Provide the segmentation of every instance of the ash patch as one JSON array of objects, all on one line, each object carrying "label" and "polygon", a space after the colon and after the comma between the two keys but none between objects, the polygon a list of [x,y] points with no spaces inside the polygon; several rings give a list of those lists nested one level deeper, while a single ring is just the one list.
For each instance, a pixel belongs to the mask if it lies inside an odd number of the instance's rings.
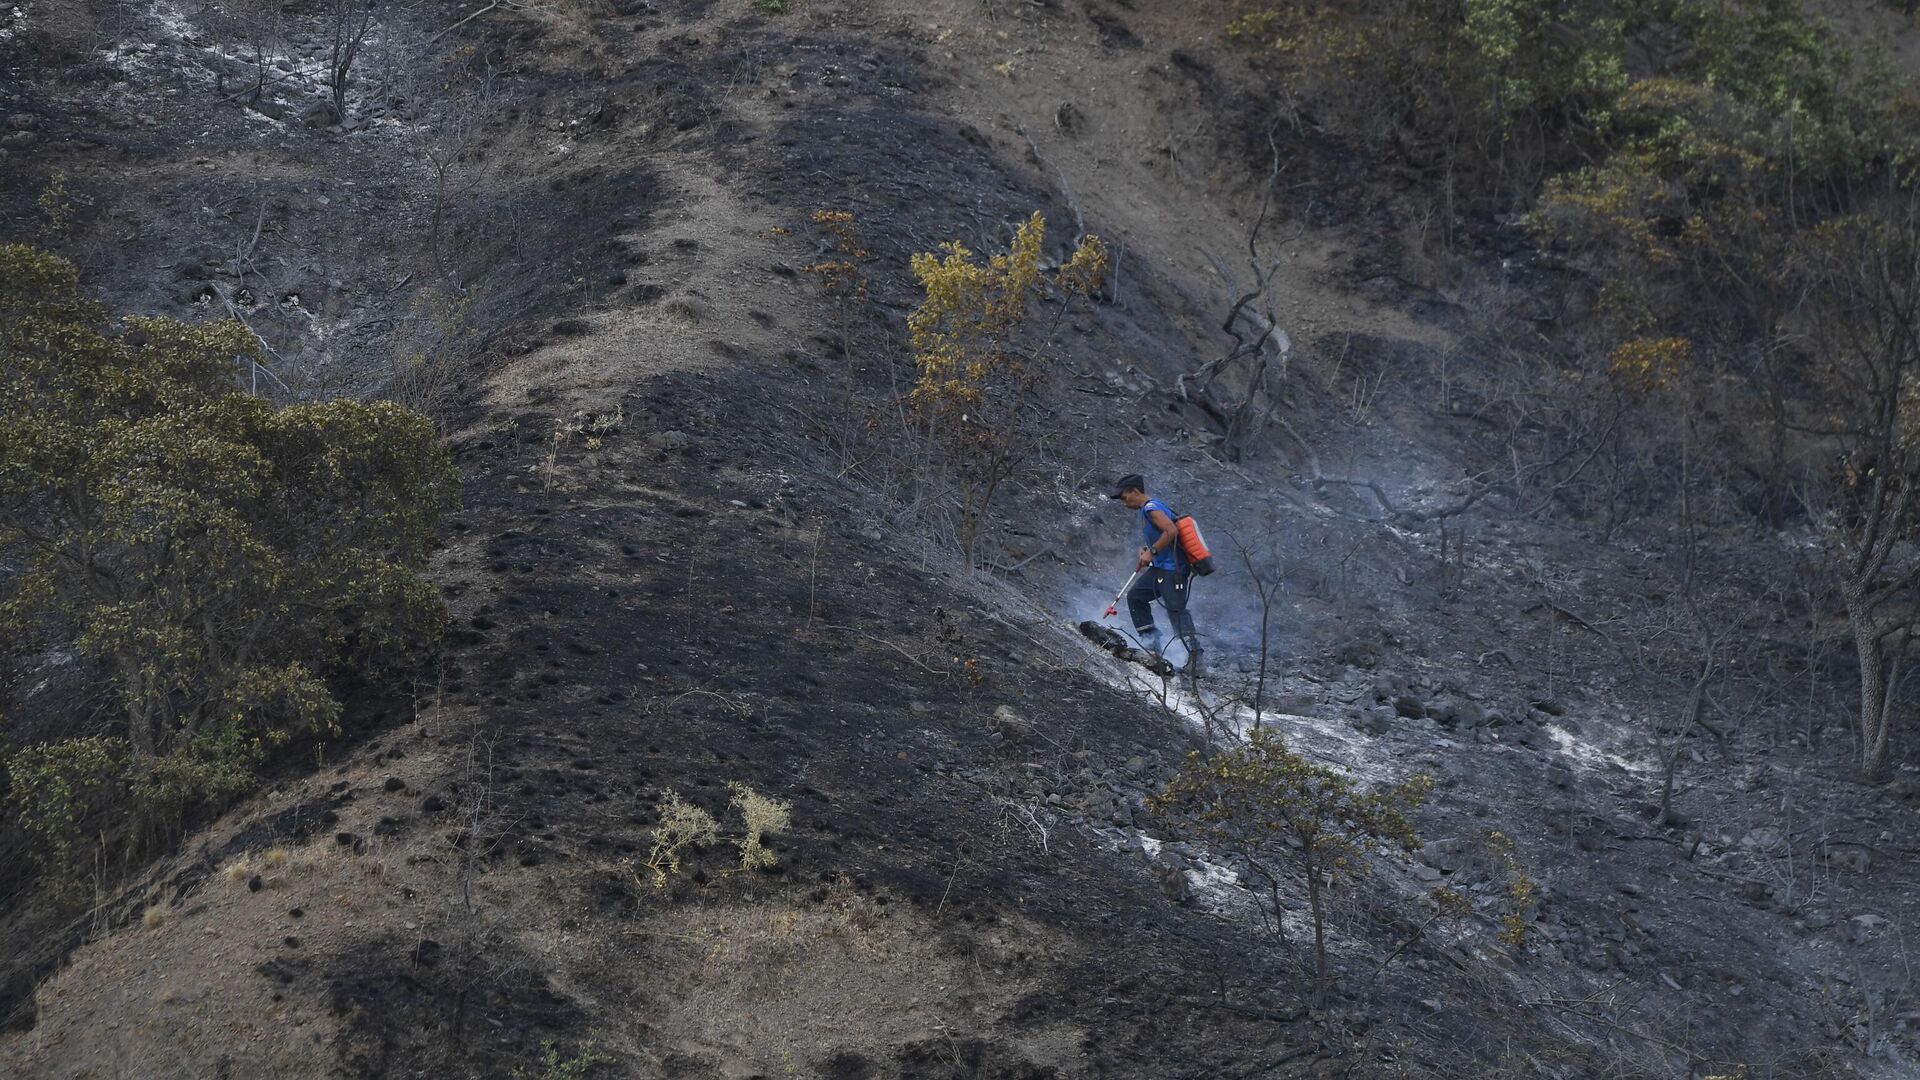
[{"label": "ash patch", "polygon": [[472,943],[465,949],[444,948],[432,940],[383,938],[340,956],[324,974],[283,959],[261,966],[261,976],[292,991],[313,983],[323,984],[326,1004],[343,1022],[336,1051],[340,1066],[362,1076],[411,1075],[508,1076],[511,1061],[535,1062],[542,1044],[582,1029],[585,1015],[578,1005],[553,988],[543,973],[499,939]]}]

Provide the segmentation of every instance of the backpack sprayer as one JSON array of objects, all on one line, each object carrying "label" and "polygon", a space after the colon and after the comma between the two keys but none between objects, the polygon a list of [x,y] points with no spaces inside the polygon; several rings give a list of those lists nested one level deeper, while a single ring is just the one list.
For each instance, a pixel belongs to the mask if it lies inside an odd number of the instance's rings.
[{"label": "backpack sprayer", "polygon": [[[1202,576],[1211,575],[1215,569],[1213,558],[1200,532],[1198,524],[1191,515],[1182,515],[1174,519],[1176,538],[1175,550],[1177,556],[1190,572]],[[1118,606],[1143,571],[1137,569],[1129,578],[1103,613],[1102,620],[1117,615]]]}]

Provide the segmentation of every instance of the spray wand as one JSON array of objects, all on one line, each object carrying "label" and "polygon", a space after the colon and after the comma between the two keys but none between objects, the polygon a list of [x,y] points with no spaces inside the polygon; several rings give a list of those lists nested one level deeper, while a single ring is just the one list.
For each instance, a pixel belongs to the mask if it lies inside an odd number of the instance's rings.
[{"label": "spray wand", "polygon": [[1102,621],[1117,614],[1118,605],[1126,595],[1140,575],[1141,571],[1136,569],[1119,591],[1106,609],[1102,616]]}]

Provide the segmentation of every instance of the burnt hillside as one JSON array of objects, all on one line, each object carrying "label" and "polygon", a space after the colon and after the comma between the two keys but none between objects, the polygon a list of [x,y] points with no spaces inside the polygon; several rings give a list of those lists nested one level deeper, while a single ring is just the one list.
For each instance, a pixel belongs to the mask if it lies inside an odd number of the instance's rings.
[{"label": "burnt hillside", "polygon": [[[246,322],[269,359],[246,383],[277,402],[388,396],[434,418],[459,470],[461,497],[427,571],[449,614],[438,650],[405,672],[339,672],[345,734],[272,761],[257,792],[62,892],[20,848],[0,860],[0,1072],[24,1076],[1245,1077],[1898,1077],[1920,1068],[1908,948],[1920,928],[1912,706],[1902,698],[1885,768],[1860,780],[1859,659],[1827,543],[1865,500],[1820,495],[1844,455],[1778,402],[1817,393],[1812,362],[1772,382],[1702,374],[1685,407],[1623,378],[1605,273],[1672,295],[1650,342],[1733,335],[1703,282],[1551,229],[1548,176],[1602,158],[1598,134],[1551,113],[1494,168],[1420,132],[1353,124],[1340,93],[1258,34],[1294,32],[1241,3],[638,0],[385,7],[39,0],[0,15],[0,237],[61,252],[112,311]],[[1036,289],[1017,352],[1034,360],[1022,407],[994,419],[1022,454],[978,521],[955,510],[904,417],[915,375],[916,256],[951,242],[999,255],[1037,211],[1050,275],[1094,234],[1111,258],[1092,296]],[[1154,800],[1189,754],[1238,744],[1256,718],[1309,758],[1376,786],[1432,776],[1410,853],[1379,852],[1327,895],[1331,988],[1315,1003],[1306,883],[1207,837]],[[1222,570],[1194,587],[1207,674],[1164,680],[1082,638],[1129,570],[1138,525],[1105,491],[1129,471],[1205,522]],[[0,712],[16,745],[106,723],[108,690],[83,657],[7,645]],[[735,784],[792,804],[766,864],[741,868]],[[682,798],[722,823],[670,876],[649,866]],[[1838,33],[1910,49],[1911,24],[1869,3],[1831,6]],[[1663,57],[1664,24],[1633,41],[1634,65]],[[356,20],[367,20],[349,76],[331,75]],[[1435,918],[1439,886],[1463,896],[1468,913]]]}]

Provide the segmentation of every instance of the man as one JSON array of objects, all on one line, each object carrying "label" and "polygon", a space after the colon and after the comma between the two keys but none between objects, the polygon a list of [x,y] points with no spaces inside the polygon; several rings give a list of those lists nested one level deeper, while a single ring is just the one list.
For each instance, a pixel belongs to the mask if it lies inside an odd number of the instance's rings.
[{"label": "man", "polygon": [[1166,609],[1173,631],[1187,648],[1187,670],[1194,675],[1202,674],[1200,644],[1188,607],[1192,574],[1179,549],[1175,516],[1165,503],[1148,495],[1142,475],[1132,474],[1121,477],[1108,497],[1122,501],[1130,510],[1138,511],[1143,539],[1136,568],[1140,574],[1127,594],[1128,609],[1142,645],[1157,655],[1165,648],[1150,606],[1156,597]]}]

